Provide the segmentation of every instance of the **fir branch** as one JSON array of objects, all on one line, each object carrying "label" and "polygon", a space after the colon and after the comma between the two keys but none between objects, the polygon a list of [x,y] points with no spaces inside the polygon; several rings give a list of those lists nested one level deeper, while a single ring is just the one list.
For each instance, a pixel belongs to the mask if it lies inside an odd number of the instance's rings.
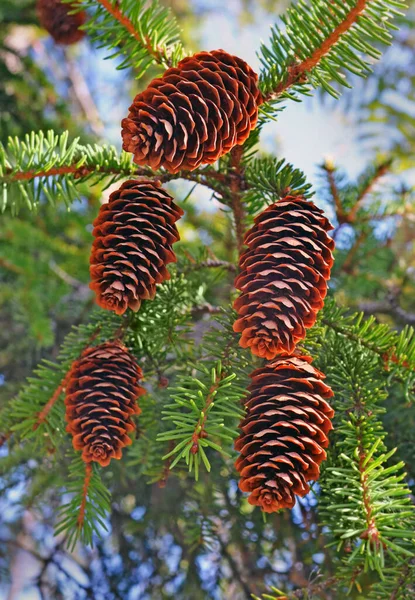
[{"label": "fir branch", "polygon": [[315,332],[320,341],[324,345],[327,332],[327,328],[341,337],[351,341],[360,349],[364,348],[380,358],[380,363],[388,374],[388,378],[391,383],[396,382],[402,386],[407,402],[413,402],[415,392],[415,330],[407,325],[400,333],[393,329],[387,324],[377,322],[374,316],[364,319],[364,313],[347,314],[347,310],[337,307],[333,300],[328,299],[323,310],[319,316],[319,323],[324,326],[320,333],[317,326]]},{"label": "fir branch", "polygon": [[392,160],[388,159],[375,166],[373,170],[369,175],[363,185],[362,185],[354,204],[347,215],[347,222],[354,223],[358,214],[358,212],[367,196],[372,192],[375,186],[382,177],[388,173],[392,165]]},{"label": "fir branch", "polygon": [[414,508],[410,500],[410,492],[404,482],[403,461],[393,465],[389,462],[396,449],[387,451],[384,441],[385,435],[379,417],[384,410],[380,405],[387,395],[377,379],[378,360],[366,350],[356,354],[354,346],[335,338],[329,341],[325,350],[326,360],[325,369],[335,393],[334,405],[336,412],[334,425],[333,448],[321,481],[322,492],[320,504],[320,513],[323,523],[330,528],[334,543],[342,553],[343,564],[354,569],[360,565],[365,569],[376,570],[382,575],[386,558],[398,562],[404,557],[413,556],[415,549],[413,527],[415,520]]},{"label": "fir branch", "polygon": [[311,189],[311,185],[306,182],[304,173],[283,159],[279,160],[273,157],[261,157],[250,162],[246,168],[244,174],[244,184],[246,191],[244,197],[244,201],[247,211],[250,216],[254,216],[261,210],[268,205],[272,204],[288,194],[302,196],[306,198],[312,197],[314,193]]},{"label": "fir branch", "polygon": [[87,182],[92,186],[105,181],[105,188],[124,178],[134,178],[155,179],[161,183],[180,178],[210,187],[219,193],[228,186],[227,176],[213,168],[204,168],[194,172],[180,172],[174,175],[164,172],[154,172],[149,168],[138,167],[132,163],[132,155],[125,152],[118,153],[114,146],[82,145],[77,138],[70,142],[68,132],[58,135],[49,130],[46,134],[42,132],[27,134],[23,140],[10,138],[5,146],[0,143],[0,186],[2,193],[0,200],[0,208],[3,212],[9,205],[14,215],[25,205],[30,209],[36,209],[43,196],[52,204],[62,199],[68,207],[79,198],[81,185]]},{"label": "fir branch", "polygon": [[67,439],[62,426],[64,419],[63,405],[58,404],[64,384],[65,376],[68,372],[74,360],[78,358],[86,346],[96,339],[98,343],[112,339],[120,325],[120,318],[110,313],[96,310],[89,324],[76,327],[67,336],[62,346],[56,362],[46,361],[41,362],[34,374],[16,397],[10,401],[0,415],[0,428],[16,436],[19,440],[28,439],[36,439],[43,444],[50,439],[54,447],[59,448],[63,440]]},{"label": "fir branch", "polygon": [[262,44],[260,58],[263,67],[262,76],[262,86],[266,101],[270,102],[285,97],[296,99],[298,93],[308,94],[311,87],[322,87],[333,96],[337,97],[339,92],[329,83],[334,80],[338,85],[348,86],[342,71],[346,70],[363,77],[370,71],[368,59],[379,58],[380,54],[374,47],[374,43],[390,44],[391,36],[388,30],[396,28],[390,22],[391,16],[401,14],[397,11],[406,7],[403,3],[392,0],[333,0],[328,3],[324,0],[301,0],[288,11],[287,16],[282,19],[285,26],[285,33],[281,32],[278,26],[273,27],[269,47]]},{"label": "fir branch", "polygon": [[179,29],[175,18],[170,10],[160,5],[157,0],[153,0],[149,3],[145,0],[78,0],[74,3],[70,0],[65,0],[73,5],[75,9],[91,11],[92,15],[82,27],[94,41],[98,43],[100,47],[108,47],[112,53],[109,58],[121,57],[122,61],[118,67],[120,69],[134,67],[137,78],[142,77],[150,66],[155,63],[167,68],[175,65],[185,54],[179,38]]},{"label": "fir branch", "polygon": [[77,454],[72,460],[69,469],[69,483],[66,490],[72,498],[61,506],[59,519],[55,529],[55,536],[65,531],[66,537],[66,545],[72,552],[79,540],[88,545],[92,545],[94,534],[99,534],[101,529],[107,530],[105,519],[110,510],[110,504],[111,496],[105,485],[102,483],[97,465],[90,463],[86,464]]},{"label": "fir branch", "polygon": [[68,374],[66,374],[59,385],[56,389],[51,397],[42,409],[38,414],[36,421],[33,426],[33,430],[35,430],[46,421],[47,417],[49,413],[64,391],[66,385]]},{"label": "fir branch", "polygon": [[92,463],[85,463],[85,476],[83,484],[81,502],[77,519],[77,528],[82,529],[84,524],[85,518],[85,513],[90,484],[93,472],[92,471]]},{"label": "fir branch", "polygon": [[230,205],[232,209],[235,223],[236,247],[237,245],[238,255],[242,253],[244,242],[244,237],[246,225],[246,217],[245,210],[242,198],[241,181],[242,170],[243,146],[236,146],[231,152],[230,164],[232,171],[232,178],[230,184],[230,194],[231,200]]},{"label": "fir branch", "polygon": [[341,225],[347,221],[347,216],[344,210],[337,182],[335,176],[336,169],[330,161],[326,161],[321,165],[321,169],[325,172],[327,176],[327,180],[333,202],[338,223]]},{"label": "fir branch", "polygon": [[205,469],[210,470],[210,463],[206,450],[210,448],[225,455],[226,453],[220,444],[227,443],[237,436],[235,424],[244,414],[240,403],[245,394],[247,379],[246,369],[249,363],[237,343],[237,337],[232,330],[233,314],[217,318],[222,330],[215,328],[205,336],[202,346],[207,356],[198,362],[193,376],[186,375],[179,377],[177,386],[174,390],[173,401],[165,407],[163,420],[174,425],[174,428],[160,433],[158,437],[159,442],[175,441],[175,448],[163,457],[163,461],[173,457],[170,468],[174,468],[180,460],[184,460],[190,472],[194,472],[196,480],[198,479],[200,463],[204,463]]}]

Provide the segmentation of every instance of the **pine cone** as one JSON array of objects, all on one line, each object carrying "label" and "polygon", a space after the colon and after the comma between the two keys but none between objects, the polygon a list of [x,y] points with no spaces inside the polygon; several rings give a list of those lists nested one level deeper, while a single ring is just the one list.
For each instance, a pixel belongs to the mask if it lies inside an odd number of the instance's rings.
[{"label": "pine cone", "polygon": [[252,382],[249,388],[250,393],[246,401],[247,414],[240,424],[241,433],[235,443],[235,449],[241,453],[236,462],[236,467],[241,477],[239,486],[242,491],[251,493],[248,500],[251,504],[259,506],[266,512],[273,512],[282,508],[292,508],[295,503],[295,495],[304,496],[310,490],[307,481],[319,479],[319,466],[326,457],[325,449],[328,445],[327,433],[332,429],[331,419],[334,413],[327,401],[334,393],[322,380],[325,376],[311,365],[311,358],[307,356],[291,356],[278,358],[273,362],[251,373]]},{"label": "pine cone", "polygon": [[257,85],[258,77],[245,61],[222,50],[209,52],[201,52],[180,61],[177,67],[168,69],[161,78],[154,79],[145,91],[136,96],[130,108],[129,116],[122,121],[123,149],[134,154],[134,162],[139,165],[148,165],[154,169],[163,167],[173,174],[181,170],[192,170],[203,164],[210,164],[239,144],[243,143],[257,122],[258,108],[263,99]]},{"label": "pine cone", "polygon": [[235,281],[235,287],[242,292],[233,305],[239,316],[234,325],[234,332],[243,332],[239,344],[244,348],[250,347],[253,354],[270,360],[282,353],[292,353],[297,343],[305,337],[306,329],[314,325],[318,310],[322,308],[327,291],[327,282],[333,262],[332,251],[335,242],[326,234],[332,227],[321,211],[312,203],[300,197],[287,196],[269,207],[255,219],[255,224],[245,237],[247,248],[241,255],[239,263],[240,272]]},{"label": "pine cone", "polygon": [[120,315],[129,307],[135,311],[139,309],[142,299],[154,299],[157,284],[171,278],[165,265],[177,261],[171,245],[180,239],[175,223],[184,212],[175,205],[171,196],[156,183],[149,181],[139,181],[131,180],[123,183],[119,189],[111,194],[109,202],[101,206],[98,216],[95,220],[93,234],[96,239],[93,244],[90,260],[91,289],[96,292],[98,304],[104,308],[113,310]]},{"label": "pine cone", "polygon": [[131,416],[141,412],[136,402],[137,397],[143,395],[146,391],[138,384],[143,375],[134,358],[120,342],[107,342],[98,346],[87,348],[73,364],[69,373],[65,399],[67,430],[73,437],[74,450],[82,450],[82,457],[85,462],[97,461],[101,466],[107,466],[112,458],[121,459],[122,448],[132,443],[128,434],[136,429]]},{"label": "pine cone", "polygon": [[74,44],[84,38],[85,33],[78,28],[86,22],[86,11],[77,12],[76,14],[67,14],[73,9],[73,5],[63,3],[59,0],[37,0],[37,12],[40,24],[51,36],[57,44],[68,45]]}]

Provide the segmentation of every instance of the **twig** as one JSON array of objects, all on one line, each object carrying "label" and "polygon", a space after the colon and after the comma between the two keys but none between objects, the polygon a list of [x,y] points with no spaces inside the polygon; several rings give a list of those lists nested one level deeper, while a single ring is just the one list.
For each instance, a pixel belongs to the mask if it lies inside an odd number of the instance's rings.
[{"label": "twig", "polygon": [[92,476],[92,463],[85,463],[85,476],[83,488],[82,493],[82,499],[77,520],[77,524],[78,530],[81,530],[83,526],[85,518],[85,511],[89,488]]},{"label": "twig", "polygon": [[348,213],[347,218],[347,222],[352,223],[356,220],[357,213],[366,197],[373,189],[378,180],[387,173],[391,165],[391,161],[389,160],[382,163],[377,167],[375,172],[372,178],[368,181],[366,186],[362,189],[354,205]]},{"label": "twig", "polygon": [[230,553],[227,545],[223,541],[219,535],[218,540],[220,545],[222,554],[226,559],[236,580],[237,580],[241,587],[245,597],[248,600],[252,600],[253,595],[253,591],[243,577],[237,564],[231,553]]},{"label": "twig", "polygon": [[236,265],[230,262],[217,259],[207,259],[206,261],[200,262],[195,262],[190,266],[189,270],[197,270],[205,268],[223,268],[234,273],[237,269]]},{"label": "twig", "polygon": [[339,192],[334,176],[335,168],[330,164],[327,161],[323,166],[323,168],[327,174],[327,178],[329,185],[334,204],[337,219],[340,225],[347,222],[347,217],[343,207]]},{"label": "twig", "polygon": [[231,206],[233,213],[235,222],[236,238],[238,254],[242,253],[244,245],[245,223],[245,210],[241,198],[241,185],[242,169],[241,162],[243,154],[243,146],[236,146],[231,152],[231,166],[233,170],[232,177],[230,184],[231,196]]},{"label": "twig", "polygon": [[60,397],[65,388],[67,382],[68,376],[67,372],[59,385],[49,400],[38,414],[36,422],[33,426],[34,431],[38,429],[40,425],[44,423],[49,413],[53,407]]},{"label": "twig", "polygon": [[214,169],[204,169],[199,172],[187,172],[185,171],[174,174],[164,173],[157,173],[145,168],[135,167],[130,171],[124,171],[119,168],[96,165],[89,167],[84,166],[78,167],[75,162],[73,165],[55,167],[45,170],[38,170],[20,171],[6,170],[6,174],[0,177],[0,182],[8,183],[12,183],[16,181],[28,181],[39,178],[72,175],[76,180],[92,174],[118,175],[128,177],[133,177],[148,180],[150,179],[162,183],[177,179],[183,179],[201,184],[212,189],[220,194],[223,188],[216,188],[213,184],[211,180],[223,183],[225,187],[230,185],[229,176],[219,172]]},{"label": "twig", "polygon": [[234,339],[232,338],[225,347],[223,355],[223,363],[222,370],[219,377],[216,380],[211,386],[206,397],[205,403],[199,419],[195,427],[192,437],[192,441],[191,454],[197,454],[199,447],[199,439],[208,437],[205,428],[208,415],[208,410],[213,401],[220,386],[221,381],[227,377],[227,368],[229,359],[229,355]]},{"label": "twig", "polygon": [[339,40],[355,23],[366,7],[370,0],[358,0],[354,8],[353,7],[346,17],[322,43],[313,53],[310,57],[303,61],[294,65],[288,69],[288,76],[285,81],[281,82],[275,89],[267,94],[264,101],[270,101],[275,99],[284,93],[292,86],[301,82],[305,82],[307,73],[317,66],[321,59],[329,53],[331,49]]},{"label": "twig", "polygon": [[108,0],[97,0],[97,2],[103,6],[127,31],[131,35],[143,46],[145,47],[154,58],[158,64],[171,66],[171,60],[162,48],[158,47],[155,50],[152,46],[148,37],[143,36],[139,31],[137,31],[131,20],[122,13],[117,4],[114,4]]},{"label": "twig", "polygon": [[63,281],[70,286],[78,290],[87,291],[89,292],[89,287],[88,285],[73,277],[65,271],[57,264],[53,260],[49,260],[49,265],[50,269]]}]

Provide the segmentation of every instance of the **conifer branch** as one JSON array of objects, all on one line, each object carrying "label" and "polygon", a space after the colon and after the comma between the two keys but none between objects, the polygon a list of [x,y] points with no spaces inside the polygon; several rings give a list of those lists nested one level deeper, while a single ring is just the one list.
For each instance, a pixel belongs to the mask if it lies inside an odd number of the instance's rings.
[{"label": "conifer branch", "polygon": [[46,421],[48,415],[51,410],[60,397],[65,388],[67,380],[67,374],[66,374],[57,388],[51,397],[42,409],[38,414],[36,421],[33,426],[33,430],[35,430]]},{"label": "conifer branch", "polygon": [[335,177],[334,178],[335,169],[334,165],[330,162],[326,161],[321,168],[326,172],[329,187],[335,210],[336,215],[339,225],[347,222],[347,216],[344,210],[343,205]]},{"label": "conifer branch", "polygon": [[366,182],[364,186],[361,190],[357,198],[355,203],[347,215],[347,222],[354,223],[356,219],[358,212],[367,196],[371,193],[374,187],[377,183],[384,175],[388,173],[393,162],[390,159],[383,162],[376,166],[374,171]]},{"label": "conifer branch", "polygon": [[85,512],[90,483],[92,475],[92,463],[85,463],[85,476],[82,491],[82,498],[81,503],[79,508],[79,512],[77,520],[77,526],[79,530],[82,530],[84,524],[85,518]]},{"label": "conifer branch", "polygon": [[244,240],[246,214],[241,195],[241,189],[240,180],[242,173],[242,168],[243,146],[236,146],[231,152],[231,158],[232,178],[230,183],[231,197],[231,207],[233,212],[235,223],[236,243],[239,256],[243,250]]},{"label": "conifer branch", "polygon": [[173,175],[166,172],[155,172],[148,168],[137,167],[132,161],[132,155],[125,152],[118,153],[114,146],[82,145],[77,138],[70,142],[68,131],[58,136],[52,130],[46,133],[40,132],[27,134],[23,140],[10,138],[5,146],[0,143],[0,183],[1,189],[0,208],[3,212],[9,205],[13,213],[17,213],[24,204],[30,209],[36,208],[43,196],[53,205],[61,198],[68,206],[79,197],[78,186],[87,182],[93,185],[105,181],[106,187],[125,178],[135,178],[154,179],[161,183],[180,178],[212,188],[220,196],[228,188],[230,180],[226,174],[209,167],[193,172],[185,171]]},{"label": "conifer branch", "polygon": [[180,41],[179,28],[173,14],[156,0],[106,0],[64,0],[79,10],[86,10],[91,11],[91,17],[82,27],[88,34],[92,40],[96,42],[102,47],[108,47],[111,52],[110,58],[123,57],[118,69],[133,67],[138,78],[144,75],[151,64],[158,64],[166,68],[173,66],[184,56],[184,50]]},{"label": "conifer branch", "polygon": [[289,68],[287,78],[276,87],[276,89],[268,93],[265,98],[266,101],[272,101],[288,90],[292,86],[298,83],[305,83],[307,74],[320,63],[321,59],[329,53],[334,45],[339,41],[340,37],[346,33],[356,22],[358,18],[365,10],[370,0],[357,0],[355,6],[347,13],[345,17],[323,42],[314,51],[311,56],[299,63]]},{"label": "conifer branch", "polygon": [[335,98],[340,94],[331,84],[331,80],[341,86],[349,86],[344,76],[345,70],[364,77],[370,72],[369,59],[379,58],[380,54],[374,44],[380,43],[388,45],[391,41],[390,29],[396,28],[390,21],[391,17],[399,14],[397,10],[405,8],[404,3],[393,0],[332,0],[328,3],[324,0],[299,0],[282,19],[286,27],[283,33],[277,25],[272,29],[269,47],[262,44],[260,57],[263,68],[261,75],[261,82],[266,102],[274,102],[284,98],[298,99],[297,93],[309,94],[311,87],[322,87]]},{"label": "conifer branch", "polygon": [[118,2],[113,3],[111,0],[97,0],[98,4],[101,4],[126,30],[137,42],[147,49],[148,53],[153,56],[153,57],[157,63],[166,66],[172,66],[171,58],[167,57],[165,49],[159,47],[153,48],[149,36],[143,36],[128,17],[120,11]]}]

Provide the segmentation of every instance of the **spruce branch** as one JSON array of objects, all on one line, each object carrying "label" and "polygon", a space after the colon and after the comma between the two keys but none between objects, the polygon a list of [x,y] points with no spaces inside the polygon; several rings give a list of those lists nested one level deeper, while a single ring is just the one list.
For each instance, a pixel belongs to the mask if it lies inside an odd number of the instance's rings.
[{"label": "spruce branch", "polygon": [[66,384],[68,374],[65,375],[61,382],[56,389],[51,397],[39,413],[38,413],[36,421],[33,426],[33,430],[35,430],[46,421],[48,415],[51,410],[55,404],[59,399],[64,391]]},{"label": "spruce branch", "polygon": [[81,145],[78,138],[70,142],[68,132],[58,135],[51,131],[46,132],[34,132],[26,135],[24,139],[10,138],[6,145],[0,144],[0,208],[3,212],[9,205],[14,215],[24,206],[30,209],[36,209],[44,196],[53,206],[61,199],[69,206],[79,198],[82,184],[95,185],[105,181],[105,188],[125,178],[157,179],[161,183],[180,178],[210,187],[219,194],[228,187],[228,177],[214,168],[204,168],[194,172],[181,172],[174,175],[164,172],[154,172],[149,168],[141,168],[133,164],[131,155],[125,152],[118,153],[114,146],[101,145]]},{"label": "spruce branch", "polygon": [[96,464],[86,463],[77,455],[72,458],[69,468],[69,482],[66,487],[66,492],[71,495],[70,500],[61,506],[58,522],[55,528],[55,535],[65,532],[66,545],[71,552],[79,540],[88,545],[92,545],[94,534],[99,534],[102,529],[107,530],[105,519],[110,510],[110,504],[111,496],[106,486],[102,483],[99,473],[99,469]]},{"label": "spruce branch", "polygon": [[193,472],[197,480],[201,463],[210,471],[210,462],[206,451],[210,448],[226,456],[227,454],[221,444],[230,442],[237,434],[235,423],[244,415],[240,402],[244,395],[247,381],[247,359],[237,344],[237,338],[232,329],[233,313],[216,318],[222,329],[215,328],[205,335],[202,345],[202,349],[205,356],[198,362],[193,376],[184,375],[179,377],[177,385],[173,390],[172,403],[168,404],[162,412],[164,421],[173,424],[174,428],[160,433],[157,438],[160,442],[175,441],[175,446],[162,460],[172,459],[170,466],[172,470],[182,459],[186,462],[189,472]]},{"label": "spruce branch", "polygon": [[260,58],[263,68],[261,76],[262,86],[266,101],[271,102],[284,98],[298,99],[298,94],[308,94],[311,87],[322,87],[335,98],[340,94],[331,84],[333,80],[337,85],[348,86],[343,72],[347,70],[354,74],[365,76],[370,72],[369,60],[380,58],[380,51],[373,45],[378,43],[390,44],[391,40],[390,30],[396,28],[390,21],[391,17],[399,15],[398,10],[406,7],[403,3],[392,0],[333,0],[329,3],[324,0],[300,0],[297,4],[291,7],[282,19],[285,26],[283,33],[277,25],[272,29],[269,47],[262,44],[260,52]]},{"label": "spruce branch", "polygon": [[74,3],[70,0],[65,0],[73,5],[75,9],[86,10],[92,14],[82,28],[87,32],[91,39],[101,47],[107,47],[111,52],[109,58],[121,57],[121,62],[117,68],[134,68],[137,78],[141,78],[152,64],[158,64],[165,68],[176,65],[179,60],[184,57],[185,52],[180,41],[180,31],[175,18],[170,10],[160,5],[157,0],[107,0],[78,0]]},{"label": "spruce branch", "polygon": [[244,203],[249,216],[254,216],[261,210],[268,205],[272,204],[287,195],[296,195],[308,198],[312,197],[314,193],[311,188],[311,186],[306,180],[304,173],[283,159],[279,160],[271,156],[253,159],[247,166],[244,173],[244,185],[245,193],[243,197]]},{"label": "spruce branch", "polygon": [[390,460],[396,449],[388,451],[384,442],[386,436],[379,418],[384,410],[381,405],[387,394],[377,379],[378,361],[366,351],[356,354],[353,344],[346,344],[336,338],[329,342],[325,353],[333,358],[326,363],[326,371],[335,393],[334,403],[336,411],[332,450],[321,481],[322,491],[319,510],[322,523],[330,528],[333,540],[330,545],[336,546],[342,560],[342,578],[349,578],[351,569],[361,566],[366,570],[376,570],[383,578],[383,570],[390,563],[398,564],[403,558],[412,557],[415,549],[413,526],[415,522],[415,514],[408,488],[405,483],[404,462],[391,464]]},{"label": "spruce branch", "polygon": [[81,502],[77,519],[77,528],[82,529],[84,524],[86,507],[88,495],[92,474],[92,463],[85,463],[85,475],[82,489],[82,493]]}]

